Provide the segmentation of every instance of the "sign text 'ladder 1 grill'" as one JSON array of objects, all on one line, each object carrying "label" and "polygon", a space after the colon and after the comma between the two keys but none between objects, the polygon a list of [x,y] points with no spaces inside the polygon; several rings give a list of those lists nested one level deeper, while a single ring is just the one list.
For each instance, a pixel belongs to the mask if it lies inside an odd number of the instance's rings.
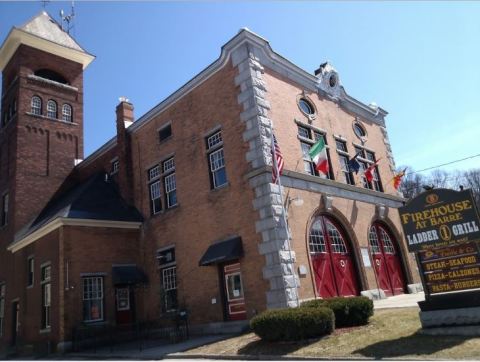
[{"label": "sign text 'ladder 1 grill'", "polygon": [[423,193],[415,197],[406,205],[399,208],[399,212],[401,221],[409,251],[415,252],[428,250],[434,248],[439,248],[457,245],[474,241],[480,241],[480,226],[479,219],[475,204],[470,190],[458,191],[443,189],[435,189]]}]

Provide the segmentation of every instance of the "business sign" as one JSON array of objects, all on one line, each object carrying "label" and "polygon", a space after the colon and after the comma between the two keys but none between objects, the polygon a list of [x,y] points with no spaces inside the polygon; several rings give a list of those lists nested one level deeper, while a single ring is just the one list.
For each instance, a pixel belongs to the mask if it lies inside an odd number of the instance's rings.
[{"label": "business sign", "polygon": [[430,294],[459,291],[476,288],[480,288],[480,246],[479,242],[470,242],[466,243],[444,248],[421,251],[418,253],[420,265],[423,272],[425,287],[426,291]]},{"label": "business sign", "polygon": [[461,191],[457,191],[445,189],[434,189],[423,193],[414,198],[406,205],[399,208],[401,222],[407,243],[408,250],[414,252],[463,244],[473,241],[480,240],[480,224],[477,210],[470,190]]}]

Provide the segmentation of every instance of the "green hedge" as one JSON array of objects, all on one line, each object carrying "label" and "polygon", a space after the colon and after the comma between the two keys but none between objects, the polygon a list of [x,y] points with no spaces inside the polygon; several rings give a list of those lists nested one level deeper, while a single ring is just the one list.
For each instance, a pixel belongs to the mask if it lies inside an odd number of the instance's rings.
[{"label": "green hedge", "polygon": [[352,297],[348,298],[340,297],[325,299],[313,300],[302,303],[301,307],[308,308],[329,308],[333,310],[335,317],[335,327],[344,327],[364,325],[368,323],[369,318],[373,315],[373,303],[369,298],[361,296],[362,297]]},{"label": "green hedge", "polygon": [[292,308],[290,309],[283,309],[266,311],[255,317],[250,321],[250,325],[253,331],[261,338],[268,341],[285,341],[298,340],[326,335],[332,333],[334,329],[334,314],[330,308]]}]

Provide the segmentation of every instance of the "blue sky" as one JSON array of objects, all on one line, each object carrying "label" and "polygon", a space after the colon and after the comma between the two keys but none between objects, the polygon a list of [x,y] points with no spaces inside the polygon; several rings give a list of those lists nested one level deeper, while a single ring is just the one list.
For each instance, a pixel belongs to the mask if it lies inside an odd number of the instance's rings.
[{"label": "blue sky", "polygon": [[[76,16],[72,34],[85,49],[98,57],[85,72],[85,150],[87,156],[115,134],[114,110],[120,96],[127,96],[134,104],[137,118],[185,83],[219,56],[221,46],[237,33],[241,27],[246,27],[268,39],[273,49],[309,72],[313,72],[322,61],[329,60],[335,66],[348,93],[367,104],[374,101],[388,111],[387,125],[397,165],[409,165],[417,170],[480,153],[480,96],[480,2],[270,2],[77,2],[75,6]],[[12,25],[20,25],[42,10],[41,2],[0,2],[0,38],[2,42]],[[58,20],[60,8],[69,11],[70,2],[49,2],[45,9]],[[444,170],[478,168],[480,157],[444,168]]]}]

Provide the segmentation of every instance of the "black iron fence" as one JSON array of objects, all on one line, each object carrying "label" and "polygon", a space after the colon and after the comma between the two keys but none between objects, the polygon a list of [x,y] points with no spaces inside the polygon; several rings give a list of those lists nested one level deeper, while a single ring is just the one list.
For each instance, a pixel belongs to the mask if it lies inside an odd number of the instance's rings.
[{"label": "black iron fence", "polygon": [[83,324],[73,328],[72,335],[72,351],[77,352],[88,350],[95,352],[100,349],[108,348],[111,352],[125,348],[143,350],[143,349],[164,344],[173,343],[178,343],[189,338],[188,321],[186,317],[177,314],[176,316],[128,324],[113,325],[108,323],[94,324]]}]

